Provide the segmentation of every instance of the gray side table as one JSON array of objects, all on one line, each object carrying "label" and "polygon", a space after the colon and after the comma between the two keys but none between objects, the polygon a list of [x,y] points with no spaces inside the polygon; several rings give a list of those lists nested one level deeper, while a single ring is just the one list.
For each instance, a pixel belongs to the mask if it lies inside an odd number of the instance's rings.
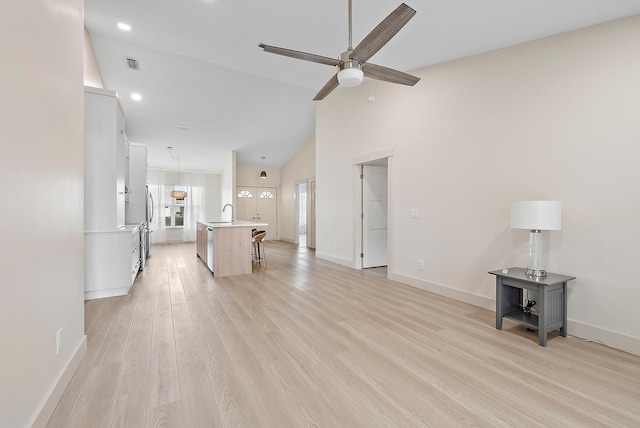
[{"label": "gray side table", "polygon": [[[489,271],[490,274],[496,275],[496,329],[501,330],[503,317],[511,319],[538,330],[540,346],[547,346],[547,333],[559,328],[562,337],[567,337],[567,283],[576,277],[548,273],[546,277],[535,277],[526,275],[526,268],[510,267],[504,273],[503,270]],[[536,306],[538,310],[538,315],[526,313],[521,308],[524,289],[538,291],[538,300]]]}]

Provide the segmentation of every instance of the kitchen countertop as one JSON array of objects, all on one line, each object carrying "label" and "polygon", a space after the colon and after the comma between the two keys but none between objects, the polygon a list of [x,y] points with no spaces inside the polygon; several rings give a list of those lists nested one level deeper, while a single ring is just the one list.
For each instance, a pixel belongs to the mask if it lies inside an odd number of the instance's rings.
[{"label": "kitchen countertop", "polygon": [[196,222],[198,223],[216,228],[242,227],[263,227],[269,225],[266,223],[248,221],[238,220],[233,221],[235,222],[230,222],[214,221],[210,222],[200,221]]},{"label": "kitchen countertop", "polygon": [[134,232],[136,228],[138,228],[143,224],[141,223],[139,224],[126,224],[126,225],[122,227],[117,229],[101,230],[85,230],[84,232],[85,234],[96,233],[130,233]]}]

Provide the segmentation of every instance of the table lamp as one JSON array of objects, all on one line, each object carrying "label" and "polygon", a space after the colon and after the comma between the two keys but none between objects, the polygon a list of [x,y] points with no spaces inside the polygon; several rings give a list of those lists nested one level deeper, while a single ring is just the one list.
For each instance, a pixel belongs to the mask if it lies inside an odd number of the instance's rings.
[{"label": "table lamp", "polygon": [[547,275],[543,265],[543,245],[542,230],[561,230],[561,201],[519,201],[511,203],[511,228],[520,229],[530,229],[529,248],[529,259],[527,267],[526,274],[535,277],[544,277]]}]

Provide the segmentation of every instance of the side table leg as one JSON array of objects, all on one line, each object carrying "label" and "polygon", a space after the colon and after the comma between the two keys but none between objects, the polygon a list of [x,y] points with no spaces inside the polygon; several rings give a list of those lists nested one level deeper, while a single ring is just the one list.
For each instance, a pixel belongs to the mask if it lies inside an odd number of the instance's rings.
[{"label": "side table leg", "polygon": [[547,343],[547,335],[546,312],[546,287],[542,286],[538,286],[538,325],[539,345],[545,347],[546,347]]},{"label": "side table leg", "polygon": [[560,329],[560,333],[562,337],[567,337],[567,282],[563,282],[562,287],[562,311],[563,323]]},{"label": "side table leg", "polygon": [[502,280],[499,274],[496,278],[496,329],[501,330],[503,321],[503,314],[502,310],[503,306],[503,289]]}]

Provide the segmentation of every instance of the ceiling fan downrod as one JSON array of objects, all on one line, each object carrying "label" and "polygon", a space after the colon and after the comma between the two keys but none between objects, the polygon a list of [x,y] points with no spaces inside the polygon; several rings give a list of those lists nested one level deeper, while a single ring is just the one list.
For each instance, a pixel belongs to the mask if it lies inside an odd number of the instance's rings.
[{"label": "ceiling fan downrod", "polygon": [[348,0],[348,47],[347,51],[349,52],[353,50],[352,41],[352,0]]}]

